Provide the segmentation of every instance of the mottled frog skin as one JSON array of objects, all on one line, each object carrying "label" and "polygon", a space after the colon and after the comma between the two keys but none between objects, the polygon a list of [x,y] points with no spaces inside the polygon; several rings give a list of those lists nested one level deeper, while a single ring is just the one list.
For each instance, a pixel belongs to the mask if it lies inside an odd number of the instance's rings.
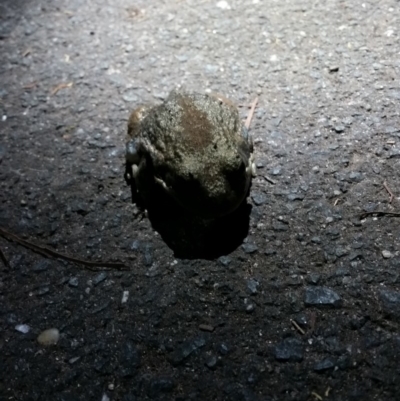
[{"label": "mottled frog skin", "polygon": [[184,208],[194,214],[210,218],[217,218],[233,212],[246,199],[254,172],[253,147],[251,139],[239,116],[238,110],[232,103],[221,96],[201,94],[174,90],[163,103],[155,107],[141,106],[133,111],[128,122],[128,141],[126,147],[126,157],[128,177],[133,180],[139,194],[145,202],[153,193],[152,188],[157,185],[169,194]]}]

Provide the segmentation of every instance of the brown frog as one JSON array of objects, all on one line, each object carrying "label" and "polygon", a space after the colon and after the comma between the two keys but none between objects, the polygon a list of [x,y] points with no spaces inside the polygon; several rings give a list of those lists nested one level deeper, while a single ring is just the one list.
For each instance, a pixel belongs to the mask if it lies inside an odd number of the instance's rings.
[{"label": "brown frog", "polygon": [[184,208],[194,214],[213,219],[226,215],[238,208],[248,194],[252,176],[255,171],[252,140],[239,117],[238,109],[229,101],[221,96],[192,93],[180,90],[174,90],[163,103],[155,107],[141,106],[133,111],[128,121],[128,141],[126,147],[127,176],[134,181],[137,191],[144,201],[152,196],[154,186],[158,186],[173,198]]}]

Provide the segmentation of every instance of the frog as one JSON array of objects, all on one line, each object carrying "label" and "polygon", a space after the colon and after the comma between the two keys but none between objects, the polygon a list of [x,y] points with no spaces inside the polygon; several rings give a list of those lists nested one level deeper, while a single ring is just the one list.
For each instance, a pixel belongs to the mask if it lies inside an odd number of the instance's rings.
[{"label": "frog", "polygon": [[233,102],[220,95],[192,92],[181,89],[174,89],[161,104],[155,106],[141,105],[131,112],[128,122],[128,138],[126,144],[126,178],[145,204],[154,197],[155,189],[161,190],[188,212],[206,219],[217,219],[235,211],[247,198],[255,171],[253,142],[248,130],[240,118],[238,110]]}]

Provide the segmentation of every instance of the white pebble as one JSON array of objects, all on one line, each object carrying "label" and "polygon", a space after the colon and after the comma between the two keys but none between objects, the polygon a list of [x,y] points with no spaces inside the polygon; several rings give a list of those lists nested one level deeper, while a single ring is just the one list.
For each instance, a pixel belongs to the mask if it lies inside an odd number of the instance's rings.
[{"label": "white pebble", "polygon": [[127,302],[129,297],[129,291],[127,290],[125,291],[123,291],[122,300],[121,298],[121,303],[123,304]]},{"label": "white pebble", "polygon": [[382,253],[383,258],[388,259],[393,257],[393,255],[390,251],[386,250],[383,250]]},{"label": "white pebble", "polygon": [[107,395],[107,394],[104,393],[102,397],[101,401],[110,401],[110,399]]},{"label": "white pebble", "polygon": [[230,10],[231,8],[227,1],[221,0],[223,1],[220,1],[215,5],[219,8],[225,10]]},{"label": "white pebble", "polygon": [[28,325],[24,324],[18,324],[20,325],[16,325],[15,328],[18,331],[24,334],[26,334],[30,331],[30,327]]},{"label": "white pebble", "polygon": [[59,341],[60,335],[59,330],[55,328],[51,328],[46,330],[39,334],[38,338],[37,336],[37,341],[42,345],[55,345]]},{"label": "white pebble", "polygon": [[5,122],[7,119],[7,115],[3,115],[2,117],[2,121]]}]

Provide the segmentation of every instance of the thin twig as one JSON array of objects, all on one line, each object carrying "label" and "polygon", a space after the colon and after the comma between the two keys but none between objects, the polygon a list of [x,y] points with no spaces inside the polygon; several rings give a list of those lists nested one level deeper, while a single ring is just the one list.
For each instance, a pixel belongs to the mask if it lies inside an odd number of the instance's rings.
[{"label": "thin twig", "polygon": [[52,90],[50,93],[51,96],[54,96],[60,90],[65,88],[69,88],[72,87],[73,83],[71,82],[67,83],[63,83],[58,85],[54,88]]},{"label": "thin twig", "polygon": [[258,101],[258,97],[256,97],[251,106],[249,113],[245,122],[245,126],[248,130],[250,127],[254,112]]},{"label": "thin twig", "polygon": [[31,49],[29,48],[27,49],[22,53],[22,57],[26,57],[27,56],[31,53]]},{"label": "thin twig", "polygon": [[277,183],[269,177],[270,176],[265,175],[263,176],[266,181],[274,185]]},{"label": "thin twig", "polygon": [[394,217],[400,217],[400,213],[390,212],[385,212],[381,211],[383,212],[367,212],[363,213],[360,215],[360,219],[363,219],[369,216],[381,217],[386,215]]},{"label": "thin twig", "polygon": [[310,393],[312,394],[310,395],[313,395],[317,400],[322,401],[323,399],[319,394],[314,391]]},{"label": "thin twig", "polygon": [[95,262],[84,260],[66,255],[60,253],[53,250],[49,248],[32,243],[21,238],[7,231],[0,227],[0,236],[1,236],[8,240],[16,242],[25,247],[30,249],[35,252],[47,257],[52,257],[61,259],[86,266],[91,270],[96,267],[105,267],[117,269],[123,269],[128,267],[124,263],[101,262]]},{"label": "thin twig", "polygon": [[2,261],[7,268],[10,268],[10,265],[8,260],[2,250],[0,248],[0,257]]},{"label": "thin twig", "polygon": [[303,335],[305,335],[305,331],[293,320],[291,320],[292,325]]},{"label": "thin twig", "polygon": [[383,185],[386,190],[389,194],[390,196],[389,203],[393,203],[392,202],[395,196],[388,186],[385,180],[383,184]]}]

